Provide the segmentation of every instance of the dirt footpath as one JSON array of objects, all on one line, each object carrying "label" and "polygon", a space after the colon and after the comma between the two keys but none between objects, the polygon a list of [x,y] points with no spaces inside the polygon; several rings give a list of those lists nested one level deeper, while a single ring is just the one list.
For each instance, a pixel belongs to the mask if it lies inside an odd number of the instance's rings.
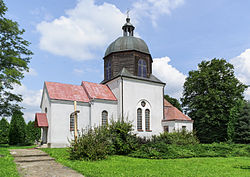
[{"label": "dirt footpath", "polygon": [[84,176],[71,169],[55,162],[56,161],[43,151],[36,149],[11,149],[10,151],[13,156],[14,156],[14,160],[17,165],[17,166],[20,176],[27,177],[82,177]]}]

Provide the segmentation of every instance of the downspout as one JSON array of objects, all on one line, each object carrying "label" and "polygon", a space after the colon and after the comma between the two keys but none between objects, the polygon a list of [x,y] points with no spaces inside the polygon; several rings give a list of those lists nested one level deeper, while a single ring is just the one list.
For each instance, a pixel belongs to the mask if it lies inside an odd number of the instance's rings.
[{"label": "downspout", "polygon": [[121,91],[122,89],[122,102],[121,100],[122,108],[122,121],[124,119],[123,116],[123,77],[121,75],[121,79],[122,83],[121,81],[122,86]]},{"label": "downspout", "polygon": [[162,120],[166,119],[165,118],[164,115],[165,117],[164,110],[164,98],[165,100],[164,95],[164,87],[162,88],[163,92],[162,90],[163,94],[163,119]]}]

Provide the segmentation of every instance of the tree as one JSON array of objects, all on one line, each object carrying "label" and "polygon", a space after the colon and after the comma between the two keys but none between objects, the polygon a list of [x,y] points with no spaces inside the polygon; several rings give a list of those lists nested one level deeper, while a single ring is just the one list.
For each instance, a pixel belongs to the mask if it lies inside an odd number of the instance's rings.
[{"label": "tree", "polygon": [[26,124],[23,117],[23,113],[21,111],[17,110],[15,111],[14,111],[12,116],[10,124],[9,137],[9,144],[12,145],[25,145],[27,143],[26,138]]},{"label": "tree", "polygon": [[39,140],[41,136],[41,130],[40,128],[36,128],[35,126],[35,122],[33,121],[29,121],[26,128],[26,134],[27,132],[26,136],[27,142],[30,144],[34,144],[35,141],[39,141]]},{"label": "tree", "polygon": [[250,142],[250,103],[249,101],[245,103],[243,109],[242,109],[238,118],[236,121],[235,128],[235,134],[234,141],[237,143],[249,144]]},{"label": "tree", "polygon": [[194,121],[194,127],[197,132],[197,135],[201,142],[206,143],[226,141],[228,138],[228,126],[230,126],[230,112],[233,113],[232,109],[235,109],[240,101],[243,100],[243,93],[246,88],[234,75],[233,65],[227,62],[223,59],[216,59],[216,58],[209,61],[202,61],[198,66],[198,70],[190,71],[188,76],[184,84],[184,88],[183,97],[181,100],[185,111]]},{"label": "tree", "polygon": [[0,144],[8,144],[9,142],[9,137],[8,139],[9,131],[9,125],[8,121],[4,118],[3,117],[0,121]]},{"label": "tree", "polygon": [[20,36],[25,32],[22,28],[20,31],[18,23],[4,17],[7,10],[7,8],[2,0],[0,0],[0,116],[10,116],[14,110],[20,109],[17,103],[22,101],[21,95],[12,93],[13,87],[15,85],[21,85],[20,81],[24,76],[24,71],[28,72],[28,64],[30,60],[32,53],[27,47],[31,44]]},{"label": "tree", "polygon": [[170,95],[164,95],[164,98],[175,107],[181,111],[182,113],[182,110],[181,105],[177,99],[169,96]]}]

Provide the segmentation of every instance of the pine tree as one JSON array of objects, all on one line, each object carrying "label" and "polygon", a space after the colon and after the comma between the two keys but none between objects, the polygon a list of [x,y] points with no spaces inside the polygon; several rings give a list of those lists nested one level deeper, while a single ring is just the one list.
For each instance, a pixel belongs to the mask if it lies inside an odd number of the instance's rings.
[{"label": "pine tree", "polygon": [[9,125],[8,121],[4,118],[3,117],[0,121],[0,144],[8,144],[9,142],[9,136],[8,138],[9,134]]},{"label": "pine tree", "polygon": [[26,124],[23,117],[23,113],[21,111],[17,110],[13,112],[13,116],[12,116],[10,124],[9,137],[9,144],[12,145],[25,145],[27,143],[26,138]]},{"label": "pine tree", "polygon": [[28,143],[30,144],[34,144],[36,142],[34,141],[39,141],[39,140],[41,136],[41,130],[40,128],[36,128],[35,126],[35,122],[33,121],[29,121],[27,125],[27,130],[26,128],[27,135],[26,133],[27,137],[27,139],[26,137]]},{"label": "pine tree", "polygon": [[235,129],[235,136],[234,140],[236,143],[249,144],[250,142],[250,102],[246,102],[243,108],[237,121],[236,120]]}]

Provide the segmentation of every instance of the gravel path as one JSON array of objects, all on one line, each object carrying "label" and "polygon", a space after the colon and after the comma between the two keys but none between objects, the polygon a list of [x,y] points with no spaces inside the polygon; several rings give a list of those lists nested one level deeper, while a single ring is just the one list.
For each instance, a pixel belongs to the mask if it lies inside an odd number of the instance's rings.
[{"label": "gravel path", "polygon": [[69,168],[62,165],[58,163],[44,152],[40,150],[36,149],[11,149],[10,151],[13,156],[14,156],[14,160],[17,165],[17,166],[20,176],[25,177],[82,177],[84,176],[80,174]]}]

